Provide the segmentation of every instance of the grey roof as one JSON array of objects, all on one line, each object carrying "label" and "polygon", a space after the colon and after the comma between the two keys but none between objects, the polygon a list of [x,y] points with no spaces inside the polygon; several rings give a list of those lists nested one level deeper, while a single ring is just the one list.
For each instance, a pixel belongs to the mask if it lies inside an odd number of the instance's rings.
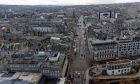
[{"label": "grey roof", "polygon": [[29,84],[29,82],[25,81],[15,81],[14,84]]},{"label": "grey roof", "polygon": [[12,84],[13,82],[9,80],[4,80],[0,82],[0,84]]}]

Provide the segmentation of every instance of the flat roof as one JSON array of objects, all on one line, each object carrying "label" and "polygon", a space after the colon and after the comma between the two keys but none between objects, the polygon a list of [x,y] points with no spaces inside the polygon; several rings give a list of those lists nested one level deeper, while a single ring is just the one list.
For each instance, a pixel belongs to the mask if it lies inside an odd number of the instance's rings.
[{"label": "flat roof", "polygon": [[65,59],[65,54],[60,53],[60,55],[58,61],[54,62],[47,61],[46,63],[45,63],[47,67],[57,68],[61,68],[63,66]]},{"label": "flat roof", "polygon": [[117,43],[115,40],[109,40],[111,39],[105,40],[93,39],[88,40],[91,41],[92,46],[93,45],[104,44]]},{"label": "flat roof", "polygon": [[124,59],[122,60],[110,61],[106,63],[112,65],[115,64],[123,64],[131,62],[129,59]]},{"label": "flat roof", "polygon": [[57,40],[61,40],[60,39],[59,37],[51,37],[51,39]]},{"label": "flat roof", "polygon": [[40,74],[42,73],[31,73],[25,72],[21,72],[21,76],[20,74],[19,79],[22,79],[30,82],[31,83],[35,83],[36,82],[37,83],[40,79],[42,75]]},{"label": "flat roof", "polygon": [[103,40],[95,39],[97,40],[92,40],[93,44],[106,43],[111,43],[116,41],[112,40]]},{"label": "flat roof", "polygon": [[28,40],[35,40],[40,41],[44,39],[43,37],[35,36],[29,36],[25,38]]},{"label": "flat roof", "polygon": [[8,84],[6,83],[10,84],[11,81],[12,83],[13,84],[20,84],[18,83],[22,84],[26,84],[31,83],[37,84],[42,76],[42,74],[40,73],[36,73],[22,72],[17,72],[15,73],[6,73],[8,74],[4,73],[0,73],[0,84]]}]

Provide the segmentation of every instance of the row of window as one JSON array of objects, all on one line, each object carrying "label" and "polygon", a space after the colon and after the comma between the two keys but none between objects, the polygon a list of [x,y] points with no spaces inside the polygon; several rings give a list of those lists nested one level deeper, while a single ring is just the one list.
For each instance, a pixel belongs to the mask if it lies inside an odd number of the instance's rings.
[{"label": "row of window", "polygon": [[140,25],[138,24],[128,24],[123,26],[127,27],[139,27]]},{"label": "row of window", "polygon": [[139,51],[133,51],[135,52],[129,51],[121,51],[120,54],[122,56],[126,55],[124,56],[131,55],[138,55],[139,53]]},{"label": "row of window", "polygon": [[53,70],[47,70],[43,69],[42,72],[45,73],[54,73],[59,74],[59,71]]},{"label": "row of window", "polygon": [[[134,43],[132,44],[120,44],[119,47],[119,51],[124,50],[131,50],[134,49],[132,50],[136,49],[140,49],[140,43]],[[112,49],[116,49],[118,47],[116,46],[104,46],[98,47],[94,46],[94,50],[101,50]],[[135,46],[135,44],[136,44],[136,45]]]},{"label": "row of window", "polygon": [[[118,70],[118,72],[125,73],[131,72],[130,71],[130,69],[121,69],[123,70]],[[116,72],[112,71],[112,75],[113,74]]]},{"label": "row of window", "polygon": [[108,69],[111,70],[117,69],[128,68],[132,65],[128,64],[123,64],[125,65],[120,65],[108,66]]},{"label": "row of window", "polygon": [[38,66],[35,65],[10,65],[10,67],[16,67],[14,68],[19,67],[29,67],[34,68]]},{"label": "row of window", "polygon": [[118,50],[108,50],[110,51],[105,50],[101,52],[97,52],[97,56],[98,55],[104,54],[102,55],[106,54],[104,55],[109,55],[114,53]]},{"label": "row of window", "polygon": [[40,69],[36,68],[21,68],[14,67],[10,68],[11,70],[24,71],[38,71]]},{"label": "row of window", "polygon": [[96,47],[95,45],[94,50],[100,50],[111,49],[115,49],[116,46],[106,46]]},{"label": "row of window", "polygon": [[140,48],[136,47],[132,48],[133,47],[130,47],[126,48],[120,48],[119,51],[123,51],[132,50],[140,50]]},{"label": "row of window", "polygon": [[108,55],[104,54],[102,54],[95,56],[97,59],[97,60],[100,59],[107,59],[116,57],[118,55],[116,53],[112,53]]},{"label": "row of window", "polygon": [[135,46],[140,45],[140,42],[136,42],[134,43],[128,43],[118,45],[120,46],[129,46],[127,45],[131,46],[134,45]]},{"label": "row of window", "polygon": [[41,71],[45,74],[49,75],[47,76],[58,77],[59,75],[59,71],[56,71],[46,70]]}]

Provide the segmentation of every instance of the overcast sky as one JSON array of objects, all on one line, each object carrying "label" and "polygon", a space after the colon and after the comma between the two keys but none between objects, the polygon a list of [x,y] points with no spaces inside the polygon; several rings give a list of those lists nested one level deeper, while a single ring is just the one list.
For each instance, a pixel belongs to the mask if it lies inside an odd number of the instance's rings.
[{"label": "overcast sky", "polygon": [[81,5],[96,4],[103,4],[118,3],[133,2],[140,2],[140,0],[0,0],[0,4],[4,4],[17,5]]}]

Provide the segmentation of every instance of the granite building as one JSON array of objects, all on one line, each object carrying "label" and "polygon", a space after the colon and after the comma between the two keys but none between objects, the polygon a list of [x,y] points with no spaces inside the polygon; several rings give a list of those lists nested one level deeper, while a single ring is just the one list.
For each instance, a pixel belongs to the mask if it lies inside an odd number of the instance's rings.
[{"label": "granite building", "polygon": [[92,45],[89,45],[90,49],[89,48],[90,52],[90,59],[92,59],[96,61],[98,61],[110,59],[116,58],[118,56],[117,53],[117,43],[115,41],[111,40],[103,40],[105,41],[101,40],[103,41],[99,40],[94,40],[90,41],[90,43]]}]

